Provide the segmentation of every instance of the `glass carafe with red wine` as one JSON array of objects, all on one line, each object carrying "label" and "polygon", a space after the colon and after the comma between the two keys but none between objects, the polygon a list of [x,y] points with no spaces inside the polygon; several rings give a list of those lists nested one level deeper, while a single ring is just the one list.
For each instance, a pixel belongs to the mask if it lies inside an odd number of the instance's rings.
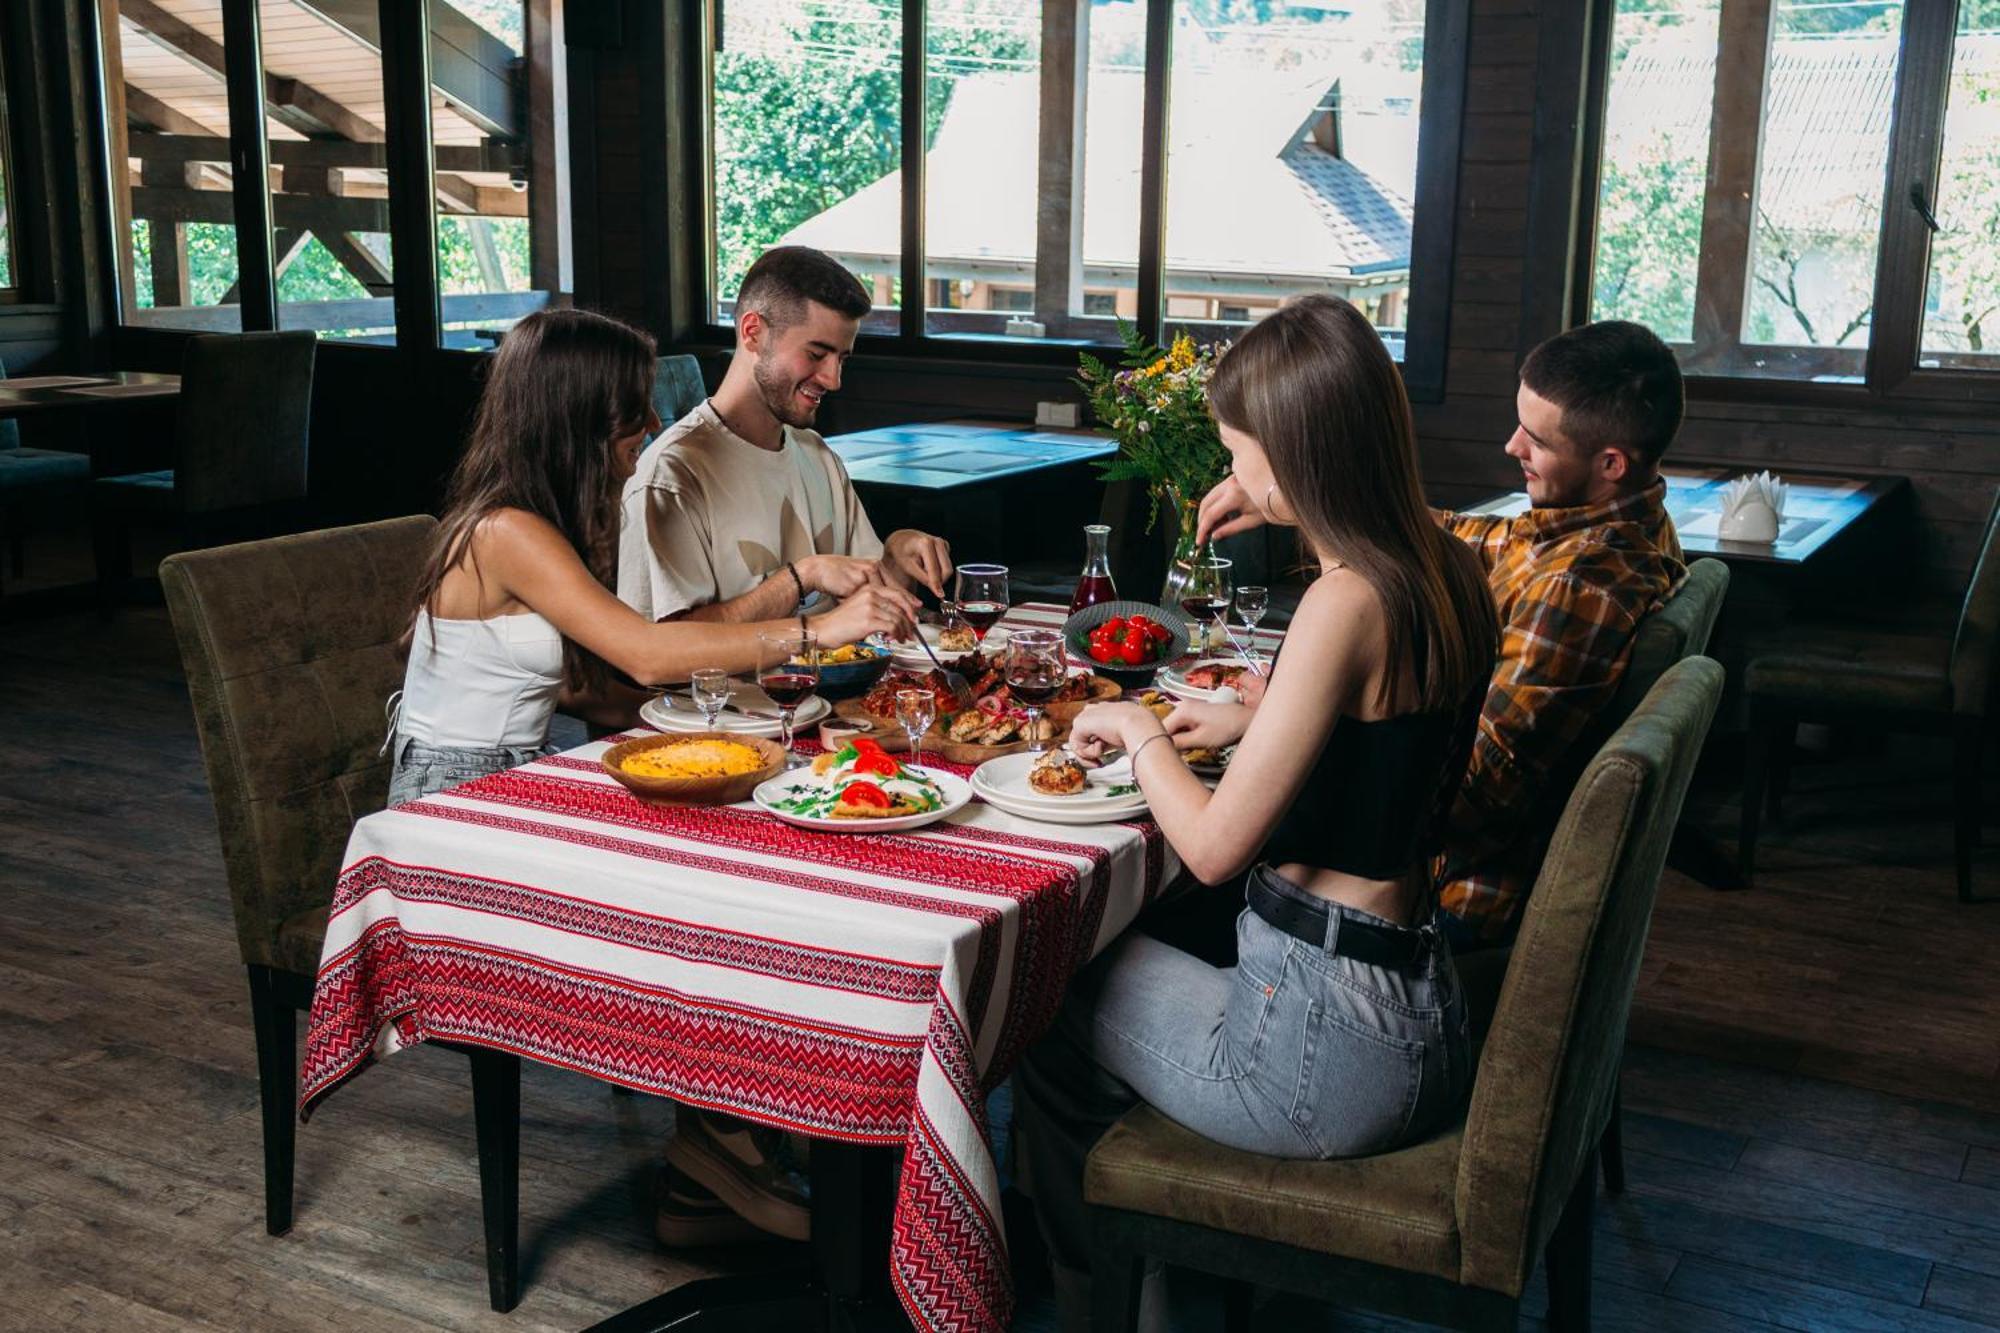
[{"label": "glass carafe with red wine", "polygon": [[1100,603],[1114,601],[1117,596],[1111,573],[1108,553],[1109,525],[1091,524],[1085,526],[1086,548],[1085,562],[1069,608],[1071,614]]},{"label": "glass carafe with red wine", "polygon": [[956,611],[971,626],[982,643],[990,628],[1005,614],[1009,606],[1008,567],[996,564],[967,564],[956,567]]},{"label": "glass carafe with red wine", "polygon": [[779,708],[780,742],[786,753],[788,767],[796,767],[800,762],[792,752],[794,715],[797,709],[817,692],[819,669],[817,635],[811,631],[797,630],[759,635],[760,661],[757,683]]}]

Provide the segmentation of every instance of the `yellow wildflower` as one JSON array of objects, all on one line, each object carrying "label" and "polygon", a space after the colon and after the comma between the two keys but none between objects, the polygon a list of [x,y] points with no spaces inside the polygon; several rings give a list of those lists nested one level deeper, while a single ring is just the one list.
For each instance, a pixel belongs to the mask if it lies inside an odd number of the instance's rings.
[{"label": "yellow wildflower", "polygon": [[1192,366],[1195,360],[1195,347],[1191,336],[1184,333],[1175,339],[1170,350],[1169,359],[1175,369],[1184,369]]}]

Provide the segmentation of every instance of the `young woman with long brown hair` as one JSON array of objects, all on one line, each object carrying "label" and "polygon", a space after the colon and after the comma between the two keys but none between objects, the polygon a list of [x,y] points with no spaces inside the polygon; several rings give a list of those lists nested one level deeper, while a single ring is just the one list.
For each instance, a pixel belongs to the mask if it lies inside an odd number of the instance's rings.
[{"label": "young woman with long brown hair", "polygon": [[[706,666],[741,672],[759,667],[759,634],[798,628],[797,620],[728,624],[652,623],[614,597],[620,492],[648,435],[661,427],[650,406],[656,352],[650,337],[617,321],[587,311],[560,309],[535,312],[511,328],[491,365],[465,452],[458,465],[405,638],[410,658],[393,734],[392,804],[526,761],[545,751],[551,712],[558,706],[608,725],[628,725],[643,694],[617,682],[615,672],[647,685],[681,679]],[[909,627],[916,601],[899,590],[869,585],[813,622],[827,647]]]},{"label": "young woman with long brown hair", "polygon": [[[1072,744],[1087,758],[1123,748],[1164,836],[1204,885],[1234,884],[1248,871],[1234,967],[1224,969],[1135,931],[1080,975],[1054,1032],[1027,1060],[1019,1082],[1022,1167],[1060,1267],[1087,1267],[1087,1233],[1079,1204],[1082,1159],[1097,1136],[1136,1099],[1229,1146],[1290,1158],[1328,1158],[1384,1151],[1427,1133],[1452,1113],[1470,1078],[1466,1016],[1448,950],[1431,926],[1430,862],[1444,807],[1463,769],[1494,658],[1498,626],[1488,587],[1468,549],[1437,527],[1422,498],[1410,408],[1397,370],[1369,322],[1346,301],[1306,296],[1265,317],[1222,357],[1210,386],[1211,405],[1237,476],[1272,521],[1296,525],[1320,573],[1305,592],[1259,707],[1183,705],[1164,722],[1134,703],[1096,704],[1075,721]],[[1224,777],[1212,794],[1177,756],[1177,747],[1238,745]]]}]

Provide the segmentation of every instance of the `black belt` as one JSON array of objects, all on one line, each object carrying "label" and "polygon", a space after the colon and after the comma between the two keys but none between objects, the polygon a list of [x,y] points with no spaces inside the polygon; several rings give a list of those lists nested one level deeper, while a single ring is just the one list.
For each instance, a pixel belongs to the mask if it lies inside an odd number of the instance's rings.
[{"label": "black belt", "polygon": [[[1344,917],[1339,925],[1335,952],[1358,961],[1385,967],[1405,967],[1419,961],[1431,946],[1428,931],[1372,924]],[[1322,900],[1303,901],[1270,888],[1259,873],[1252,873],[1248,879],[1247,902],[1252,911],[1268,924],[1308,944],[1323,948],[1327,939],[1331,906]]]}]

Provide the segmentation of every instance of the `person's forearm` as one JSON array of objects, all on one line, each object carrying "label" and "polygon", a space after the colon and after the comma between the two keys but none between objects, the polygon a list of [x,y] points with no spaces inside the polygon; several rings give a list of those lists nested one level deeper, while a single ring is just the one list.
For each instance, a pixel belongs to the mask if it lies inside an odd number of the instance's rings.
[{"label": "person's forearm", "polygon": [[798,585],[789,571],[781,569],[749,591],[735,598],[689,609],[680,619],[705,622],[734,623],[775,620],[794,614],[800,601]]}]

